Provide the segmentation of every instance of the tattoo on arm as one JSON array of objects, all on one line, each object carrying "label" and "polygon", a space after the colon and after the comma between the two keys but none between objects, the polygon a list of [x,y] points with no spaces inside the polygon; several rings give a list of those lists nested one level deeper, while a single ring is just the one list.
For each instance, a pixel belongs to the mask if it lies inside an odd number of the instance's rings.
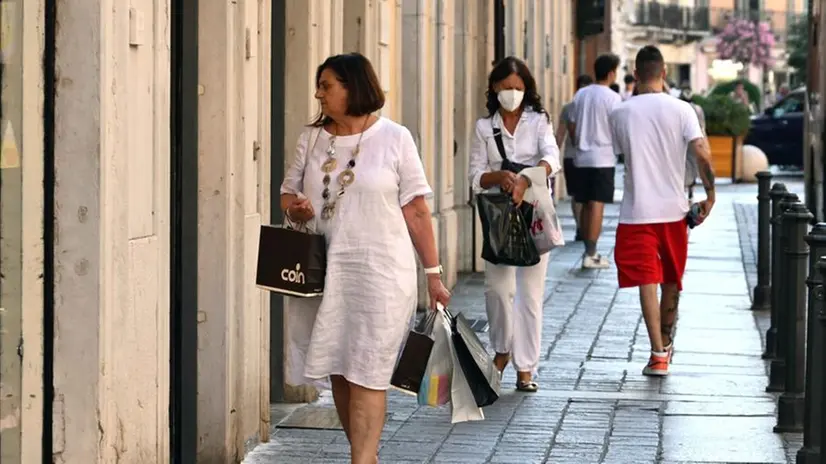
[{"label": "tattoo on arm", "polygon": [[707,193],[715,190],[715,178],[714,174],[713,169],[710,163],[703,163],[700,168],[700,175],[703,182],[704,189]]},{"label": "tattoo on arm", "polygon": [[703,183],[704,188],[707,194],[715,191],[715,177],[711,159],[710,147],[706,138],[702,137],[692,142],[693,147],[695,152],[699,170],[699,173]]}]

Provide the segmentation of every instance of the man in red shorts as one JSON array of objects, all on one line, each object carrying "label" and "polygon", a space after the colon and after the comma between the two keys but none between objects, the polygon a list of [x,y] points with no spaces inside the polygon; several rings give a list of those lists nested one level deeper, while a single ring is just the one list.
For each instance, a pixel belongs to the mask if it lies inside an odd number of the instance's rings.
[{"label": "man in red shorts", "polygon": [[[638,52],[635,63],[638,95],[623,102],[612,112],[609,118],[615,152],[625,158],[625,180],[614,254],[621,288],[639,287],[641,306],[651,345],[651,357],[642,374],[657,376],[667,376],[673,346],[672,341],[673,327],[676,318],[682,277],[686,266],[688,239],[687,218],[690,207],[684,192],[685,154],[689,146],[695,151],[700,175],[707,197],[700,204],[695,223],[699,224],[708,216],[715,202],[714,174],[711,164],[710,149],[693,108],[688,103],[662,92],[666,73],[662,54],[655,46],[646,46]],[[662,300],[658,302],[657,285],[662,289]]]}]

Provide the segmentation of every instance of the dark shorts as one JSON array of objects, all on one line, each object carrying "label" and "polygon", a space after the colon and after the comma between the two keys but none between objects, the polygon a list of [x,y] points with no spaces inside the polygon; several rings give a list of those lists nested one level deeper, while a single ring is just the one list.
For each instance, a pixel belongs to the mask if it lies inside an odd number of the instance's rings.
[{"label": "dark shorts", "polygon": [[613,203],[614,189],[615,167],[605,168],[579,167],[576,170],[577,184],[575,201],[579,203],[595,202],[606,203]]},{"label": "dark shorts", "polygon": [[575,198],[578,186],[577,171],[577,167],[575,166],[573,158],[564,158],[563,163],[563,171],[568,195]]}]

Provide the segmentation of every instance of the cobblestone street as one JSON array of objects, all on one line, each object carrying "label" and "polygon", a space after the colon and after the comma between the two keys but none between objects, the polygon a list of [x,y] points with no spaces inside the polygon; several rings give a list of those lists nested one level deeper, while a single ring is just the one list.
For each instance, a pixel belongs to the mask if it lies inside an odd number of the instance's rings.
[{"label": "cobblestone street", "polygon": [[[533,395],[514,392],[515,374],[511,367],[506,371],[500,401],[485,409],[486,421],[451,425],[449,408],[418,407],[414,398],[391,392],[380,456],[380,463],[691,463],[792,463],[801,437],[774,435],[776,397],[763,391],[767,383],[766,363],[760,358],[768,314],[751,312],[749,293],[754,284],[754,248],[756,244],[756,185],[719,186],[717,204],[710,220],[692,231],[671,375],[661,380],[640,375],[650,351],[635,289],[619,291],[615,268],[603,271],[580,271],[581,243],[572,243],[553,251],[547,279],[543,334],[545,356],[537,379],[541,390]],[[245,459],[248,464],[281,463],[349,463],[347,441],[341,430],[286,429],[274,427],[270,442],[259,446]],[[484,319],[483,276],[465,275],[454,291],[452,311]],[[619,205],[607,207],[605,232],[598,248],[611,257]],[[573,235],[573,222],[567,202],[558,205],[569,240]],[[332,408],[331,396],[324,394],[318,404]],[[275,405],[274,424],[284,406]]]}]

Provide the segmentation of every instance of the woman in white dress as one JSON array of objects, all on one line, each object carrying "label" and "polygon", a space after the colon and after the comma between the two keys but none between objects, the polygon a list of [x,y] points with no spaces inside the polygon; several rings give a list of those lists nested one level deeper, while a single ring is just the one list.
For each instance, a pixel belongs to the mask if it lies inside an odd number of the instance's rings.
[{"label": "woman in white dress", "polygon": [[414,140],[406,128],[390,120],[372,115],[384,106],[384,95],[371,63],[359,53],[332,56],[316,69],[316,96],[321,106],[321,114],[299,137],[295,157],[281,186],[281,207],[289,220],[307,224],[326,236],[328,248],[324,296],[318,299],[291,299],[287,316],[290,330],[288,384],[324,383],[329,377],[339,418],[350,442],[352,463],[375,463],[386,412],[386,393],[397,357],[417,304],[416,251],[426,270],[431,309],[438,303],[448,305],[449,293],[442,282],[427,196],[432,196]]},{"label": "woman in white dress", "polygon": [[[511,193],[515,203],[520,203],[529,184],[528,178],[516,174],[523,167],[543,166],[549,178],[561,171],[559,151],[548,116],[537,93],[535,81],[525,63],[515,57],[507,57],[495,66],[490,75],[487,96],[488,116],[477,120],[476,135],[470,155],[469,177],[475,193],[503,191]],[[490,328],[491,345],[496,352],[494,363],[501,373],[512,357],[517,373],[517,391],[536,392],[539,385],[532,379],[538,368],[541,354],[542,315],[548,256],[545,252],[537,265],[529,267],[517,267],[485,263],[486,306]],[[503,170],[503,158],[495,133],[501,136],[501,150],[516,169]]]}]

